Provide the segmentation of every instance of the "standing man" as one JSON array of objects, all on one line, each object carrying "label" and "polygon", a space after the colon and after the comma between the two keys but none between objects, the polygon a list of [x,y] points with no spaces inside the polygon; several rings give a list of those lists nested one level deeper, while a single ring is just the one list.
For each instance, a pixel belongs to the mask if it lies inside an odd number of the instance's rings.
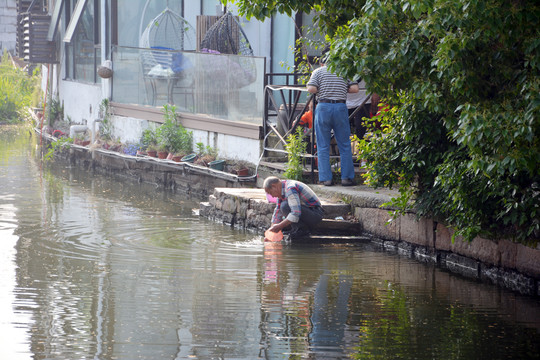
[{"label": "standing man", "polygon": [[347,93],[357,93],[359,89],[358,83],[346,80],[328,71],[325,62],[329,46],[322,51],[320,67],[314,71],[307,85],[308,93],[317,94],[318,104],[315,110],[315,132],[317,144],[317,151],[319,175],[319,182],[327,186],[333,185],[330,161],[330,148],[332,129],[340,152],[341,167],[341,179],[342,186],[354,186],[354,167],[351,149],[350,128],[346,103]]},{"label": "standing man", "polygon": [[308,236],[315,225],[316,225],[322,220],[324,212],[320,201],[312,189],[302,182],[293,180],[281,180],[273,175],[265,179],[263,186],[266,193],[278,199],[276,205],[272,218],[272,225],[268,230],[275,232],[282,230],[290,225],[291,229],[289,239],[293,240]]}]

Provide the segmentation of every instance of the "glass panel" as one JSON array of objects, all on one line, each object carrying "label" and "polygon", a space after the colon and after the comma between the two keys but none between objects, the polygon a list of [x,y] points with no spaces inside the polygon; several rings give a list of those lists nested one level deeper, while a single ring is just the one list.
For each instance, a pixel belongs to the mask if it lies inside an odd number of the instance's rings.
[{"label": "glass panel", "polygon": [[217,118],[261,124],[263,112],[264,94],[264,58],[229,55],[219,55],[190,52],[180,52],[121,47],[116,47],[113,51],[114,74],[112,101],[122,103],[161,107],[166,103],[176,104],[178,111],[212,116]]},{"label": "glass panel", "polygon": [[[319,31],[320,27],[314,22],[314,18],[317,13],[313,12],[308,14],[302,12],[302,32],[304,36],[312,41],[317,42],[321,44],[325,42],[324,35],[321,35]],[[312,46],[308,46],[307,51],[309,56],[321,56],[321,48],[317,49]]]},{"label": "glass panel", "polygon": [[117,18],[118,24],[118,44],[121,46],[127,46],[138,47],[140,43],[140,38],[147,25],[151,22],[163,11],[167,8],[167,7],[182,17],[182,1],[154,0],[118,0],[118,14]]},{"label": "glass panel", "polygon": [[72,38],[71,44],[73,60],[74,64],[73,69],[73,78],[77,80],[81,80],[89,82],[95,82],[96,66],[96,55],[94,19],[94,1],[87,1],[85,8],[79,20]]},{"label": "glass panel", "polygon": [[[272,51],[272,73],[290,73],[294,71],[294,54],[289,50],[295,46],[295,28],[293,19],[287,15],[277,14],[272,19],[272,29],[273,33],[272,40],[273,44]],[[280,83],[285,84],[285,81]],[[274,82],[272,83],[276,84],[278,83]]]},{"label": "glass panel", "polygon": [[218,0],[202,0],[203,10],[203,15],[209,15],[213,16],[218,15],[217,9],[218,11],[218,8],[221,13],[222,6],[221,2]]}]

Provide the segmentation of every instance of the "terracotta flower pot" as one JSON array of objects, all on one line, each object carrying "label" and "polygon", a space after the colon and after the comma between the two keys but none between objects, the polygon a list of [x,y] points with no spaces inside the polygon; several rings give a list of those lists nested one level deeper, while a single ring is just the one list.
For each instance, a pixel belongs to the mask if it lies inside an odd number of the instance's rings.
[{"label": "terracotta flower pot", "polygon": [[157,157],[157,151],[155,150],[147,150],[147,155],[151,157]]},{"label": "terracotta flower pot", "polygon": [[158,158],[161,159],[166,159],[168,155],[168,152],[164,151],[158,151],[157,154]]},{"label": "terracotta flower pot", "polygon": [[177,155],[176,155],[172,157],[172,160],[176,162],[180,162],[182,158],[181,156]]},{"label": "terracotta flower pot", "polygon": [[247,168],[244,168],[237,170],[237,175],[241,177],[244,177],[249,175],[249,169]]}]

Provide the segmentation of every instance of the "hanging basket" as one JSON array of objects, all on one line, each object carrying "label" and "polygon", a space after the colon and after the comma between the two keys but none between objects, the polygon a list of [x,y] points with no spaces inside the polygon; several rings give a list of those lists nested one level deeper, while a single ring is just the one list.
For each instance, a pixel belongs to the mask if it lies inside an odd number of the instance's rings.
[{"label": "hanging basket", "polygon": [[106,79],[111,78],[113,74],[113,70],[111,68],[104,66],[98,66],[97,72],[98,74],[101,78]]}]

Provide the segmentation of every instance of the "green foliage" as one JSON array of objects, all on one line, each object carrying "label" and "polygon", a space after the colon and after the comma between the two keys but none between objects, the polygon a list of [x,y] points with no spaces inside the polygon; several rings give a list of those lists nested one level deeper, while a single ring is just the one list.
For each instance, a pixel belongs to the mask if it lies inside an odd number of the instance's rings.
[{"label": "green foliage", "polygon": [[256,0],[221,0],[223,4],[232,3],[237,4],[240,13],[245,15],[249,20],[252,16],[259,20],[263,20],[278,13],[286,14],[292,17],[297,12],[309,13],[313,10],[319,12],[316,17],[323,33],[327,33],[333,35],[338,28],[348,23],[348,21],[360,15],[365,0],[292,0],[278,1]]},{"label": "green foliage", "polygon": [[54,127],[54,123],[59,120],[62,121],[64,117],[64,108],[62,103],[56,95],[54,98],[50,92],[49,93],[46,105],[46,116],[47,122],[49,126]]},{"label": "green foliage", "polygon": [[164,107],[164,122],[156,131],[156,136],[158,147],[163,147],[166,151],[174,153],[182,152],[187,153],[193,149],[193,134],[185,129],[177,120],[176,111],[176,106],[166,104]]},{"label": "green foliage", "polygon": [[306,152],[307,147],[307,143],[303,141],[303,130],[300,126],[296,129],[296,133],[291,133],[287,138],[287,143],[286,148],[288,155],[288,160],[286,166],[286,171],[284,172],[284,176],[289,179],[298,180],[302,180],[303,173],[304,167],[304,160],[303,156]]},{"label": "green foliage", "polygon": [[217,158],[218,153],[218,149],[213,147],[209,145],[204,146],[203,142],[199,142],[195,144],[196,146],[196,151],[197,155],[202,156],[207,156],[215,158]]},{"label": "green foliage", "polygon": [[0,64],[0,119],[3,121],[14,122],[18,121],[25,108],[32,105],[33,94],[35,89],[39,84],[39,78],[37,75],[33,76],[29,76],[21,69],[14,66],[6,50],[2,57]]},{"label": "green foliage", "polygon": [[109,101],[106,97],[101,102],[99,106],[99,116],[101,119],[101,123],[99,129],[99,134],[100,138],[106,141],[112,140],[113,136],[114,130],[112,122],[110,118]]},{"label": "green foliage", "polygon": [[73,138],[65,137],[61,137],[55,141],[51,142],[48,151],[45,153],[44,158],[47,162],[53,159],[55,153],[57,153],[63,149],[69,149],[74,140]]},{"label": "green foliage", "polygon": [[139,144],[141,149],[145,150],[146,149],[150,149],[150,150],[154,149],[157,145],[158,140],[157,137],[156,132],[153,128],[148,128],[143,131],[140,142]]},{"label": "green foliage", "polygon": [[[370,142],[362,144],[362,155],[370,164],[369,181],[372,186],[398,186],[402,195],[394,201],[401,212],[414,208],[420,216],[431,216],[455,228],[457,234],[469,240],[478,235],[514,237],[523,242],[540,237],[540,121],[540,30],[539,23],[540,5],[537,1],[516,1],[494,0],[465,1],[427,0],[412,1],[376,0],[359,3],[351,14],[355,16],[347,23],[340,20],[350,18],[348,14],[339,14],[345,1],[287,1],[271,4],[265,11],[263,1],[240,1],[242,9],[255,17],[268,16],[268,12],[313,9],[336,15],[336,23],[329,60],[329,67],[347,78],[359,76],[365,80],[370,91],[380,94],[392,109],[383,116],[383,130],[375,130]],[[332,28],[324,16],[321,27]]]}]

